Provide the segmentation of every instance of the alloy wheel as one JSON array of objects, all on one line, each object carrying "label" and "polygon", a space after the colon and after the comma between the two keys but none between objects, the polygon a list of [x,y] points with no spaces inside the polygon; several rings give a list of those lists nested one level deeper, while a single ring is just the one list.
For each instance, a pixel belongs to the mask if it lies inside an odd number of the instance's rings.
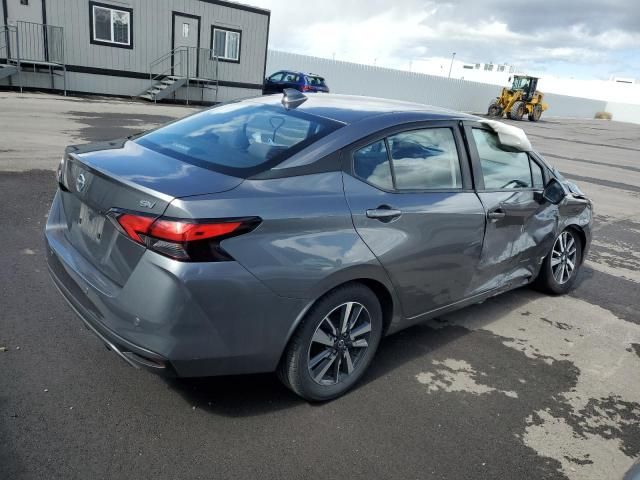
[{"label": "alloy wheel", "polygon": [[315,382],[321,385],[334,385],[346,379],[357,369],[360,362],[365,356],[369,346],[369,338],[372,326],[370,314],[362,304],[357,302],[348,302],[338,306],[325,316],[317,327],[311,340],[308,355],[308,370],[311,377]]},{"label": "alloy wheel", "polygon": [[552,251],[550,264],[554,278],[558,284],[564,284],[571,278],[576,268],[577,252],[576,240],[570,231],[564,231],[555,241]]}]

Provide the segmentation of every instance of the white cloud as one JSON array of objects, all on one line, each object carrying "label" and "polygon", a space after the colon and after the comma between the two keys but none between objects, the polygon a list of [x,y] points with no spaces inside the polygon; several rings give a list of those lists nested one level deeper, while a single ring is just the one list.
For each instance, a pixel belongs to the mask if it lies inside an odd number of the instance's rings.
[{"label": "white cloud", "polygon": [[640,42],[640,3],[610,0],[606,7],[596,0],[539,1],[533,14],[522,14],[531,7],[527,0],[461,0],[442,2],[411,0],[397,0],[392,4],[382,0],[358,1],[342,0],[325,0],[322,4],[295,6],[284,0],[253,0],[255,4],[272,10],[270,47],[286,51],[395,68],[408,68],[410,62],[417,70],[422,65],[434,62],[446,62],[452,52],[457,52],[457,58],[469,62],[494,62],[536,67],[573,64],[591,68],[594,75],[607,76],[616,68],[626,68],[628,74],[633,67],[621,61],[621,57],[629,54],[637,60],[635,75],[640,77],[638,69]]}]

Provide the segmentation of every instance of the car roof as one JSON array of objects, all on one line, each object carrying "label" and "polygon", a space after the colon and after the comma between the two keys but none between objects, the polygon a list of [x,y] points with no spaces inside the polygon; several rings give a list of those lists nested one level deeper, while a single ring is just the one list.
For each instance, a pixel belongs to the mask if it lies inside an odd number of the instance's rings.
[{"label": "car roof", "polygon": [[[425,113],[425,120],[433,119],[444,120],[448,119],[477,120],[474,116],[442,108],[411,102],[373,97],[322,93],[309,93],[304,103],[299,106],[296,110],[348,124],[373,116],[392,113],[417,112]],[[276,94],[250,99],[249,101],[266,104],[279,105],[282,99],[282,94]]]},{"label": "car roof", "polygon": [[293,70],[284,69],[280,69],[282,70],[278,70],[272,74],[283,73],[291,73],[301,75],[306,75],[302,72]]},{"label": "car roof", "polygon": [[307,73],[299,71],[283,69],[284,70],[279,70],[273,73],[272,75],[274,75],[278,73],[290,73],[303,76],[315,77],[324,79],[325,78],[321,75],[314,73]]}]

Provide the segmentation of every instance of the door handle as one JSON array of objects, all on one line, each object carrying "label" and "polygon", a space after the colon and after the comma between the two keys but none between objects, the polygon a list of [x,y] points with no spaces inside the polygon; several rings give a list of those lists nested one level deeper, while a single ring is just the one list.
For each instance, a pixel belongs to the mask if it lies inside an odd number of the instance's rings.
[{"label": "door handle", "polygon": [[501,208],[499,207],[494,209],[487,212],[487,218],[491,220],[495,220],[504,218],[506,216],[506,212]]},{"label": "door handle", "polygon": [[366,212],[366,216],[369,218],[376,219],[384,222],[388,222],[397,218],[402,215],[402,211],[388,207],[383,205],[375,209],[368,209]]}]

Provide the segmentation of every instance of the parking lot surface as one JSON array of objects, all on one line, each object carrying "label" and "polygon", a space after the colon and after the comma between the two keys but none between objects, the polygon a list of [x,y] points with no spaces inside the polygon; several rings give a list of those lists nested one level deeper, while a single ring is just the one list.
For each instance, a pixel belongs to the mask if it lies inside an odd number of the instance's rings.
[{"label": "parking lot surface", "polygon": [[574,291],[566,297],[551,297],[523,288],[385,338],[365,380],[344,397],[326,404],[307,404],[281,386],[273,375],[181,380],[168,380],[129,367],[84,328],[50,283],[44,258],[42,233],[55,185],[53,173],[65,145],[121,137],[192,112],[193,108],[134,103],[107,99],[87,99],[0,92],[0,227],[3,252],[0,256],[0,351],[0,430],[0,479],[172,478],[252,478],[581,479],[621,479],[640,451],[640,126],[615,122],[546,118],[538,123],[520,122],[536,148],[593,199],[596,213],[593,246]]}]

